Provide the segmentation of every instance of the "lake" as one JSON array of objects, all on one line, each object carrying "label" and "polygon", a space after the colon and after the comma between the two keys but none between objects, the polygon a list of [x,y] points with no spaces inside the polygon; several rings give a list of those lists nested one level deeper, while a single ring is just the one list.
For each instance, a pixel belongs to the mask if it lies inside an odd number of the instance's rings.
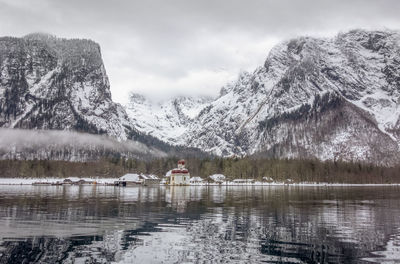
[{"label": "lake", "polygon": [[400,187],[351,187],[241,186],[221,187],[215,186],[167,187],[163,186],[122,188],[106,186],[0,186],[0,263],[261,263],[400,263]]}]

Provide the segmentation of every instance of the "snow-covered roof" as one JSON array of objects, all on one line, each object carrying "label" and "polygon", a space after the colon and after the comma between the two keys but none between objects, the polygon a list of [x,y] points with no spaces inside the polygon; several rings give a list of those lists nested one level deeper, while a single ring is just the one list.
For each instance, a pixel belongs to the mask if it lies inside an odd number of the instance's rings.
[{"label": "snow-covered roof", "polygon": [[147,179],[152,179],[156,180],[159,179],[158,176],[151,174],[147,174],[149,175],[143,175],[147,177]]},{"label": "snow-covered roof", "polygon": [[141,175],[137,174],[126,174],[118,179],[121,181],[132,181],[136,182],[140,181],[140,177],[139,176]]},{"label": "snow-covered roof", "polygon": [[222,181],[226,179],[226,177],[222,174],[215,174],[211,175],[208,177],[215,181]]},{"label": "snow-covered roof", "polygon": [[118,179],[121,181],[133,181],[138,182],[142,180],[154,179],[158,179],[159,178],[155,175],[151,174],[148,175],[144,174],[125,174],[125,175]]},{"label": "snow-covered roof", "polygon": [[176,168],[174,169],[173,169],[171,173],[174,174],[188,174],[189,172],[188,170],[183,168],[184,169]]},{"label": "snow-covered roof", "polygon": [[263,180],[269,181],[273,181],[273,178],[269,177],[263,177]]},{"label": "snow-covered roof", "polygon": [[172,170],[170,170],[166,173],[165,177],[170,177],[171,176]]}]

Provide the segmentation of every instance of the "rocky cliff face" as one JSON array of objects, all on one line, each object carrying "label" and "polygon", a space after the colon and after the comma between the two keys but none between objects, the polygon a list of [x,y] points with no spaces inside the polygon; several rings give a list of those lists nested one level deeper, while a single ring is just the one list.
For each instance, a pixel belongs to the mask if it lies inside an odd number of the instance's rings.
[{"label": "rocky cliff face", "polygon": [[182,135],[189,131],[188,130],[189,126],[194,122],[197,116],[203,108],[211,102],[213,98],[207,97],[196,97],[180,96],[172,98],[159,102],[153,102],[141,95],[137,94],[132,94],[129,103],[126,107],[127,112],[135,128],[143,133],[151,135],[170,144],[178,145],[180,144],[184,144]]},{"label": "rocky cliff face", "polygon": [[[140,95],[133,95],[130,104],[124,108],[112,101],[107,78],[98,45],[90,40],[65,40],[46,35],[35,34],[20,38],[0,37],[0,128],[54,129],[70,130],[109,135],[120,140],[133,139],[158,148],[165,152],[171,151],[170,146],[162,141],[179,146],[195,147],[221,156],[242,155],[258,155],[270,157],[313,157],[324,159],[360,160],[387,165],[400,162],[400,36],[399,32],[354,30],[331,39],[304,37],[283,42],[272,49],[264,64],[251,73],[242,73],[236,82],[226,85],[217,99],[180,97],[155,105]],[[175,153],[182,153],[184,148],[178,147]]]},{"label": "rocky cliff face", "polygon": [[361,160],[389,164],[399,161],[400,129],[400,38],[399,32],[364,31],[356,30],[338,36],[332,39],[300,38],[287,41],[273,48],[264,64],[251,74],[245,73],[240,76],[237,82],[224,89],[220,97],[204,109],[186,135],[186,142],[190,145],[202,148],[220,155],[245,155],[254,154],[278,157],[317,157],[323,159]]},{"label": "rocky cliff face", "polygon": [[[102,59],[99,45],[91,40],[73,39],[61,39],[47,34],[32,34],[22,38],[4,37],[0,38],[0,129],[0,135],[10,135],[10,129],[59,130],[75,131],[93,134],[100,134],[112,138],[108,139],[60,132],[58,136],[53,133],[42,132],[40,144],[34,140],[29,141],[15,136],[11,137],[9,142],[4,138],[0,138],[0,158],[49,158],[73,160],[84,160],[113,155],[137,158],[161,157],[169,154],[186,153],[196,153],[196,150],[191,150],[180,148],[172,148],[167,144],[149,135],[144,134],[138,131],[122,106],[112,101],[109,82]],[[24,135],[32,139],[36,139],[37,133],[19,132],[15,131],[14,135]],[[52,139],[45,145],[45,135]],[[69,138],[68,142],[62,138]]]},{"label": "rocky cliff face", "polygon": [[129,120],[123,108],[112,101],[108,80],[102,60],[99,45],[92,41],[74,39],[70,40],[57,38],[49,35],[33,34],[22,38],[0,37],[0,126],[8,128],[49,129],[66,129],[99,134],[107,134],[122,140],[128,139],[131,130]]},{"label": "rocky cliff face", "polygon": [[[223,87],[218,98],[203,107],[198,116],[190,121],[179,141],[169,141],[175,135],[153,134],[159,138],[175,144],[182,144],[200,148],[212,153],[223,156],[240,155],[258,155],[272,157],[313,157],[325,159],[359,160],[384,164],[392,164],[400,160],[399,147],[400,141],[400,35],[398,32],[353,30],[330,39],[303,37],[283,42],[272,49],[264,64],[251,73],[243,72],[236,81]],[[156,128],[150,125],[148,131]]]}]

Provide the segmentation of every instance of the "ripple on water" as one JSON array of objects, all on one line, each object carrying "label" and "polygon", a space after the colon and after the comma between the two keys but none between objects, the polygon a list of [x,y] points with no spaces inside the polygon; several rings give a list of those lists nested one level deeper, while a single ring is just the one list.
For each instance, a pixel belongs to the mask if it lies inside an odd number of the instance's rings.
[{"label": "ripple on water", "polygon": [[78,186],[61,187],[57,186],[16,186],[9,188],[2,186],[0,190],[0,263],[40,262],[45,263],[240,263],[362,263],[367,262],[396,263],[400,262],[400,198],[397,188],[379,187],[375,189],[355,188],[317,188],[313,187],[289,188],[279,186],[254,188],[230,187],[168,188],[164,187],[148,188],[139,187],[129,188]]}]

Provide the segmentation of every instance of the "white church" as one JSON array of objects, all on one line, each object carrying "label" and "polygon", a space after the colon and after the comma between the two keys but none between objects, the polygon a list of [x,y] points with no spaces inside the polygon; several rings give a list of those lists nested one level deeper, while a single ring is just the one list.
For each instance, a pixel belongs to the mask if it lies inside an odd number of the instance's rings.
[{"label": "white church", "polygon": [[176,168],[171,171],[170,178],[170,185],[189,185],[190,181],[190,175],[189,171],[185,168],[185,160],[179,160],[178,163],[178,168]]}]

